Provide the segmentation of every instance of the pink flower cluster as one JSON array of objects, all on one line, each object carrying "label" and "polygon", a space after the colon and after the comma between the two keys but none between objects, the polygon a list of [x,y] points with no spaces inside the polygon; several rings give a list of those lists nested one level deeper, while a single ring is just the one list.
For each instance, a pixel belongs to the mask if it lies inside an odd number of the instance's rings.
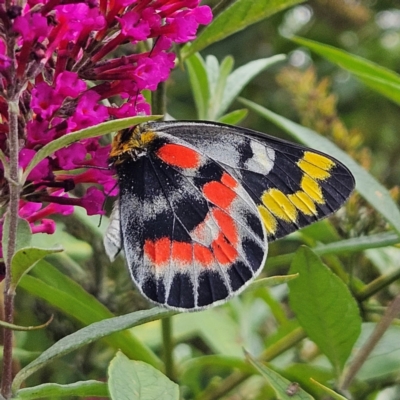
[{"label": "pink flower cluster", "polygon": [[[21,8],[21,2],[0,2],[0,26],[4,36],[0,37],[0,148],[8,157],[8,110],[4,94],[12,90],[20,92],[19,136],[21,145],[19,154],[20,166],[23,170],[42,146],[63,135],[112,119],[150,113],[150,108],[141,93],[143,89],[155,90],[159,83],[166,80],[174,66],[175,56],[170,50],[173,43],[184,43],[195,38],[199,24],[208,24],[212,17],[209,6],[200,6],[198,0],[29,0]],[[115,194],[115,181],[111,171],[84,168],[88,166],[107,168],[109,146],[96,139],[88,139],[58,151],[44,160],[32,170],[21,195],[19,216],[28,220],[34,233],[41,232],[54,233],[55,226],[50,217],[55,213],[66,215],[72,212],[75,204],[84,207],[89,215],[101,214],[105,193]],[[86,194],[81,198],[75,198],[68,193],[78,184],[85,184]],[[7,198],[8,187],[1,165],[0,176],[1,199]]]}]

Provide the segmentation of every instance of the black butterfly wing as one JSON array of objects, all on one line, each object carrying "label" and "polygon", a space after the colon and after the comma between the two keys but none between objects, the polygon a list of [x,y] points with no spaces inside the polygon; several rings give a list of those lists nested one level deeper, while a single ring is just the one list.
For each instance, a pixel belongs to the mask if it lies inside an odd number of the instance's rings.
[{"label": "black butterfly wing", "polygon": [[222,166],[241,183],[256,204],[266,227],[269,240],[275,240],[325,217],[339,209],[350,195],[355,185],[354,178],[348,169],[337,160],[323,153],[251,130],[212,122],[192,121],[149,123],[149,129],[165,132],[185,140]]}]

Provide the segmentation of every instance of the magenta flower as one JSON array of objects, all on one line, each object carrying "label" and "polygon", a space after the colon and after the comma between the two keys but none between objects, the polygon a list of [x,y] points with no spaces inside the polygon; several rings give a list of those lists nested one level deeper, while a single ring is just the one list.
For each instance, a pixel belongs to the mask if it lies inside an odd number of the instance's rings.
[{"label": "magenta flower", "polygon": [[[64,2],[60,0],[29,0],[22,8],[17,1],[0,2],[0,21],[3,33],[0,43],[0,85],[4,92],[12,88],[20,88],[20,139],[19,166],[23,171],[40,148],[51,141],[69,133],[109,120],[150,113],[150,107],[141,93],[142,89],[155,90],[160,83],[166,80],[175,64],[175,54],[169,51],[174,43],[184,43],[195,38],[199,24],[208,24],[212,18],[209,6],[199,6],[199,0],[88,0]],[[30,173],[21,194],[19,215],[30,223],[33,233],[41,232],[54,233],[55,225],[51,218],[55,214],[69,215],[75,206],[84,207],[89,215],[101,214],[105,193],[115,195],[117,190],[112,171],[107,170],[109,146],[101,143],[96,139],[87,139],[56,152],[39,163]],[[0,96],[0,148],[8,158],[8,112],[6,99]],[[129,43],[135,47],[134,53],[113,57],[114,51],[120,46]],[[85,185],[85,195],[81,198],[74,197],[73,192],[76,185]],[[140,42],[153,40],[153,47],[150,51],[140,52],[146,46],[136,46]],[[0,165],[2,192],[7,193],[7,183],[3,174],[4,167]],[[4,220],[0,217],[0,237]],[[15,59],[10,58],[9,54],[15,54]],[[111,102],[119,98],[116,105]]]}]

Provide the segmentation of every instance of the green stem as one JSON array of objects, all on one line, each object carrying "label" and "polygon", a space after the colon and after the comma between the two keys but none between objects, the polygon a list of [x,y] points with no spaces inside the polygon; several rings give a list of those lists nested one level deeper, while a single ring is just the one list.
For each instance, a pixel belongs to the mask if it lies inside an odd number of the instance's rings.
[{"label": "green stem", "polygon": [[272,360],[297,344],[302,340],[307,337],[306,333],[302,328],[298,327],[270,346],[263,352],[260,358],[261,361],[268,362]]},{"label": "green stem", "polygon": [[172,335],[172,320],[171,316],[166,318],[162,319],[162,327],[163,349],[163,355],[165,367],[165,373],[171,380],[176,381],[176,377],[175,372],[173,356],[173,348],[174,350]]},{"label": "green stem", "polygon": [[166,112],[166,95],[165,82],[161,82],[158,86],[158,87],[156,91],[152,93],[152,114],[163,115],[165,116]]},{"label": "green stem", "polygon": [[[330,254],[335,254],[352,253],[374,248],[378,248],[395,245],[400,242],[400,239],[398,234],[391,232],[386,232],[373,235],[362,237],[343,240],[320,246],[313,248],[313,250],[318,256],[322,256]],[[269,258],[266,265],[269,272],[275,268],[276,268],[290,264],[294,257],[295,253],[291,253]]]},{"label": "green stem", "polygon": [[[253,374],[235,371],[229,376],[221,382],[219,383],[218,387],[211,385],[199,396],[199,400],[216,400],[224,396],[248,378]],[[302,340],[307,336],[302,328],[297,328],[276,342],[265,350],[259,359],[261,361],[268,362],[275,358]]]},{"label": "green stem", "polygon": [[388,274],[383,275],[374,280],[367,285],[362,288],[357,294],[356,292],[356,297],[359,301],[363,301],[372,296],[383,288],[386,287],[400,278],[400,268]]}]

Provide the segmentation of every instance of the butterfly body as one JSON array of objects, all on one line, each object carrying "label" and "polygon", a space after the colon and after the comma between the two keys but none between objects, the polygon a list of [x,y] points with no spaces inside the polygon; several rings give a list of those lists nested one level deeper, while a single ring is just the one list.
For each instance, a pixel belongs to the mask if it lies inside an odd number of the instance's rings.
[{"label": "butterfly body", "polygon": [[335,211],[345,200],[354,186],[354,181],[348,170],[337,161],[320,153],[249,130],[211,122],[184,122],[152,122],[118,133],[113,143],[110,159],[117,172],[120,191],[119,206],[115,211],[105,242],[107,252],[113,258],[120,249],[124,249],[131,275],[142,294],[155,303],[177,310],[199,310],[223,302],[240,292],[261,272],[267,256],[268,242],[309,224]]}]

